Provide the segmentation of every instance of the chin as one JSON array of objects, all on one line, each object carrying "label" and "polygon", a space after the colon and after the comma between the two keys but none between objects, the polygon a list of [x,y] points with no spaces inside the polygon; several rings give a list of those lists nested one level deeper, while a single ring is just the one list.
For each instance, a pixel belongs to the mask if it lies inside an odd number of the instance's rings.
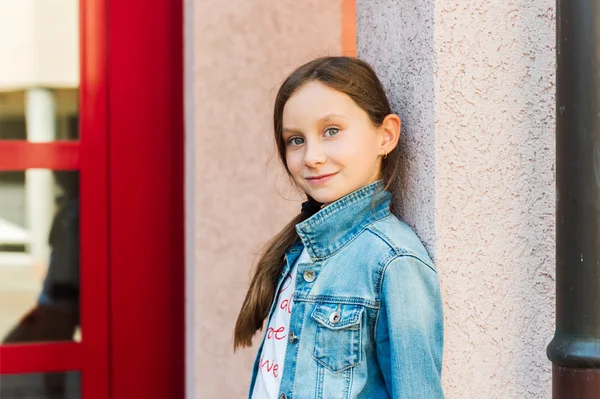
[{"label": "chin", "polygon": [[341,198],[347,194],[336,192],[333,190],[325,190],[325,189],[321,191],[313,190],[313,192],[309,194],[312,198],[321,203],[325,204],[329,204],[334,202]]},{"label": "chin", "polygon": [[309,191],[306,191],[312,198],[321,203],[326,204],[330,204],[363,187],[371,183],[365,183],[355,188],[346,186],[342,187],[323,187],[319,189],[315,189],[314,187],[308,187]]},{"label": "chin", "polygon": [[303,190],[306,193],[316,201],[323,204],[329,204],[334,202],[354,191],[346,181],[342,181],[338,180],[343,176],[335,176],[333,179],[321,186],[317,187],[311,185],[303,181],[300,186]]}]

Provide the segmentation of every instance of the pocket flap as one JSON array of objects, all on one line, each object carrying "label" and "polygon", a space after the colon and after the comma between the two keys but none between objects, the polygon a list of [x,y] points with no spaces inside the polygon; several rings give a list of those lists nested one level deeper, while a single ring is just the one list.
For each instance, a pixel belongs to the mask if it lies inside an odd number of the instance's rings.
[{"label": "pocket flap", "polygon": [[[349,304],[327,303],[317,303],[311,315],[311,317],[324,326],[333,330],[343,329],[360,323],[362,314],[364,310],[362,306]],[[335,316],[337,312],[337,317]]]}]

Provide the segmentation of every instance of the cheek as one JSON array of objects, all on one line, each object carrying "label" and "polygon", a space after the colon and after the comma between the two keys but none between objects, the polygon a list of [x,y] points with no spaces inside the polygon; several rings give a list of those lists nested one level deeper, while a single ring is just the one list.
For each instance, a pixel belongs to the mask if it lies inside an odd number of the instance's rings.
[{"label": "cheek", "polygon": [[349,135],[347,139],[337,145],[332,147],[330,154],[331,158],[343,163],[347,166],[353,167],[354,166],[361,169],[374,163],[377,157],[377,143],[372,140],[365,139],[365,135],[371,132],[357,132],[357,134]]},{"label": "cheek", "polygon": [[299,174],[302,169],[302,156],[301,151],[290,151],[286,153],[286,163],[289,171],[294,177]]}]

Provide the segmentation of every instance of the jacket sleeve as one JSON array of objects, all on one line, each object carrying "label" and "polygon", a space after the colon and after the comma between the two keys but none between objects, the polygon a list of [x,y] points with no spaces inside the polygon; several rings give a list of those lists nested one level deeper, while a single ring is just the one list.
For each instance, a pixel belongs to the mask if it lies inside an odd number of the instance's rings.
[{"label": "jacket sleeve", "polygon": [[443,345],[443,314],[438,275],[436,271],[428,264],[416,257],[403,255],[392,260],[384,270],[381,291],[381,307],[375,330],[377,356],[389,395],[392,399],[438,399],[444,397],[441,384],[441,372]]}]

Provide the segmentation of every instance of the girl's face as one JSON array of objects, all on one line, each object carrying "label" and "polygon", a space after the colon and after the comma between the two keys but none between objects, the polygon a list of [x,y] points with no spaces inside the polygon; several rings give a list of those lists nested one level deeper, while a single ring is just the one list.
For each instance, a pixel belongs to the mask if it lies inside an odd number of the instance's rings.
[{"label": "girl's face", "polygon": [[384,126],[378,128],[372,124],[367,113],[362,109],[346,94],[333,89],[317,81],[311,81],[298,89],[288,100],[283,111],[283,138],[286,148],[285,154],[288,168],[297,185],[306,193],[319,202],[328,204],[354,191],[379,179],[382,155],[391,151],[397,142],[397,137],[391,148]]}]

